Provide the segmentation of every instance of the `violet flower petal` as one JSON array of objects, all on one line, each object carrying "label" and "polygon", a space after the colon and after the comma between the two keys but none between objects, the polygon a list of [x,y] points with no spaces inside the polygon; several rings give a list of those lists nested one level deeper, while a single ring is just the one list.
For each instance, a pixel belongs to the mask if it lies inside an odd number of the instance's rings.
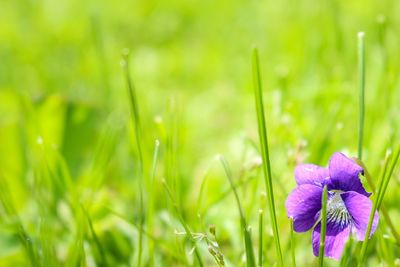
[{"label": "violet flower petal", "polygon": [[362,167],[357,164],[352,160],[341,153],[334,153],[330,159],[329,164],[329,173],[331,182],[328,186],[328,190],[336,189],[334,190],[349,191],[354,191],[359,193],[367,197],[371,194],[366,192],[358,176],[361,172],[362,175],[364,171]]},{"label": "violet flower petal", "polygon": [[[338,226],[333,226],[332,223],[327,223],[327,230],[325,240],[325,248],[324,253],[325,257],[333,258],[334,259],[339,260],[343,252],[344,247],[349,237],[351,230],[351,225],[349,224],[342,226],[336,225]],[[314,229],[312,235],[312,240],[313,252],[315,256],[319,256],[320,234],[320,222]]]},{"label": "violet flower petal", "polygon": [[296,181],[298,185],[305,184],[313,184],[322,187],[329,182],[329,170],[326,168],[321,167],[313,164],[301,164],[296,166],[294,173]]},{"label": "violet flower petal", "polygon": [[[341,196],[346,206],[346,207],[352,218],[354,227],[357,235],[358,240],[363,241],[365,237],[365,233],[368,225],[369,217],[372,208],[372,204],[371,200],[367,197],[356,192],[351,191],[341,194]],[[370,238],[378,226],[379,218],[378,212],[375,213],[372,226],[370,236]]]},{"label": "violet flower petal", "polygon": [[315,215],[320,211],[321,207],[322,188],[314,185],[304,184],[300,185],[290,193],[286,201],[285,205],[288,217],[293,218],[294,224],[294,230],[297,232],[303,232],[307,231],[313,227],[318,218],[319,217]]}]

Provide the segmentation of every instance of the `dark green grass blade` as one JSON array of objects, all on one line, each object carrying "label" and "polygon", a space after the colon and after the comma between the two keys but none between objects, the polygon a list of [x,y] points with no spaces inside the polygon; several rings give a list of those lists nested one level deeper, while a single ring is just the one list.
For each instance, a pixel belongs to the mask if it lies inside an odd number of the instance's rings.
[{"label": "dark green grass blade", "polygon": [[262,158],[263,164],[262,163],[263,168],[264,178],[266,186],[268,198],[269,211],[272,224],[273,235],[275,243],[277,256],[278,256],[279,265],[283,267],[283,258],[281,249],[280,244],[274,199],[272,179],[270,162],[268,144],[266,123],[265,119],[263,102],[261,82],[261,78],[258,55],[258,52],[256,48],[254,48],[253,53],[253,76],[255,95],[255,101],[257,114],[258,126],[258,130],[260,142]]}]

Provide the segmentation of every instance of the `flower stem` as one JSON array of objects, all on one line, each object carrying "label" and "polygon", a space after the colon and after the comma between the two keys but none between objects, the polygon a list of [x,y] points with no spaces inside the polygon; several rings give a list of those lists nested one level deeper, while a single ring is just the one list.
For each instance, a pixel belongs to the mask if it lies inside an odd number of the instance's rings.
[{"label": "flower stem", "polygon": [[323,267],[324,263],[325,240],[326,234],[327,214],[327,186],[325,185],[324,187],[322,199],[321,224],[320,241],[319,252],[318,265],[319,267]]},{"label": "flower stem", "polygon": [[259,63],[258,53],[257,48],[254,48],[253,53],[253,76],[255,95],[255,101],[257,114],[258,124],[258,130],[261,148],[262,156],[264,178],[266,186],[268,198],[269,210],[271,220],[272,224],[273,235],[275,243],[279,266],[284,266],[282,253],[280,245],[279,235],[277,223],[275,206],[274,199],[272,180],[270,161],[269,154],[268,146],[267,131],[265,119],[261,83],[261,77]]},{"label": "flower stem", "polygon": [[359,32],[358,35],[358,62],[359,84],[359,118],[358,141],[358,157],[361,161],[362,157],[362,149],[363,143],[364,127],[365,105],[365,55],[364,36],[364,32]]}]

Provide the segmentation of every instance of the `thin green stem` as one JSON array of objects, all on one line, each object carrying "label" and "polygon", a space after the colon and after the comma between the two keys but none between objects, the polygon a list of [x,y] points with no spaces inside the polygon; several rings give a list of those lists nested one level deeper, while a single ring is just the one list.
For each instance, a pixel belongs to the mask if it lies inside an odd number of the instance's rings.
[{"label": "thin green stem", "polygon": [[322,201],[321,220],[320,242],[319,250],[318,265],[319,267],[323,267],[324,265],[324,261],[325,241],[326,234],[327,214],[327,187],[325,184],[323,191]]},{"label": "thin green stem", "polygon": [[358,141],[358,157],[361,161],[362,157],[363,138],[364,132],[364,127],[365,105],[365,54],[364,37],[364,33],[359,31],[358,36],[358,62],[359,84],[359,118]]},{"label": "thin green stem", "polygon": [[261,208],[259,211],[259,242],[258,259],[258,266],[261,267],[263,266],[263,211]]},{"label": "thin green stem", "polygon": [[295,267],[296,267],[296,263],[295,250],[295,246],[294,229],[294,225],[293,218],[290,218],[290,240],[291,248],[292,266]]},{"label": "thin green stem", "polygon": [[255,101],[257,114],[259,139],[260,143],[263,165],[262,163],[263,168],[264,178],[268,197],[269,211],[272,224],[273,235],[275,243],[276,251],[278,257],[278,261],[280,266],[284,266],[282,253],[280,245],[279,234],[277,223],[276,213],[274,199],[272,179],[267,135],[267,130],[264,112],[261,81],[261,76],[260,72],[258,52],[255,47],[253,50],[253,78],[255,94]]},{"label": "thin green stem", "polygon": [[[130,77],[129,60],[129,50],[124,49],[122,56],[121,66],[124,72],[126,82],[129,95],[132,122],[135,130],[136,146],[138,154],[139,162],[138,166],[139,198],[139,221],[140,219],[139,227],[143,229],[144,221],[144,211],[143,188],[143,156],[141,144],[141,132],[139,111],[135,89]],[[138,250],[138,257],[137,266],[140,267],[141,266],[142,254],[143,236],[142,231],[139,231]]]},{"label": "thin green stem", "polygon": [[219,156],[219,159],[224,168],[226,175],[228,179],[236,200],[240,216],[240,220],[241,226],[244,232],[245,245],[247,264],[248,267],[254,267],[256,266],[254,253],[252,246],[251,235],[251,228],[247,226],[247,224],[238,194],[235,185],[234,185],[231,171],[227,161],[225,160],[223,156]]}]

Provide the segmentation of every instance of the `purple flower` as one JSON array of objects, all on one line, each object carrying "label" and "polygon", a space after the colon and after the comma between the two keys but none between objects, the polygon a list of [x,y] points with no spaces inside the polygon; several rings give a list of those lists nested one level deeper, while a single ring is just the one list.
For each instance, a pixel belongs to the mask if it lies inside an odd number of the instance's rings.
[{"label": "purple flower", "polygon": [[[349,237],[350,233],[356,233],[357,239],[363,241],[364,239],[370,213],[372,208],[372,204],[369,198],[370,194],[366,192],[359,178],[359,174],[364,174],[363,168],[341,153],[335,153],[330,157],[328,169],[312,164],[300,164],[295,169],[295,178],[298,186],[289,194],[285,204],[288,217],[293,218],[294,224],[294,230],[297,232],[304,232],[309,230],[314,227],[312,237],[313,252],[316,257],[319,253],[320,229],[320,216],[323,187],[327,184],[328,191],[327,214],[327,223],[325,245],[325,256],[338,260],[341,257],[345,244]],[[371,231],[372,236],[378,224],[379,217],[376,211]]]}]

